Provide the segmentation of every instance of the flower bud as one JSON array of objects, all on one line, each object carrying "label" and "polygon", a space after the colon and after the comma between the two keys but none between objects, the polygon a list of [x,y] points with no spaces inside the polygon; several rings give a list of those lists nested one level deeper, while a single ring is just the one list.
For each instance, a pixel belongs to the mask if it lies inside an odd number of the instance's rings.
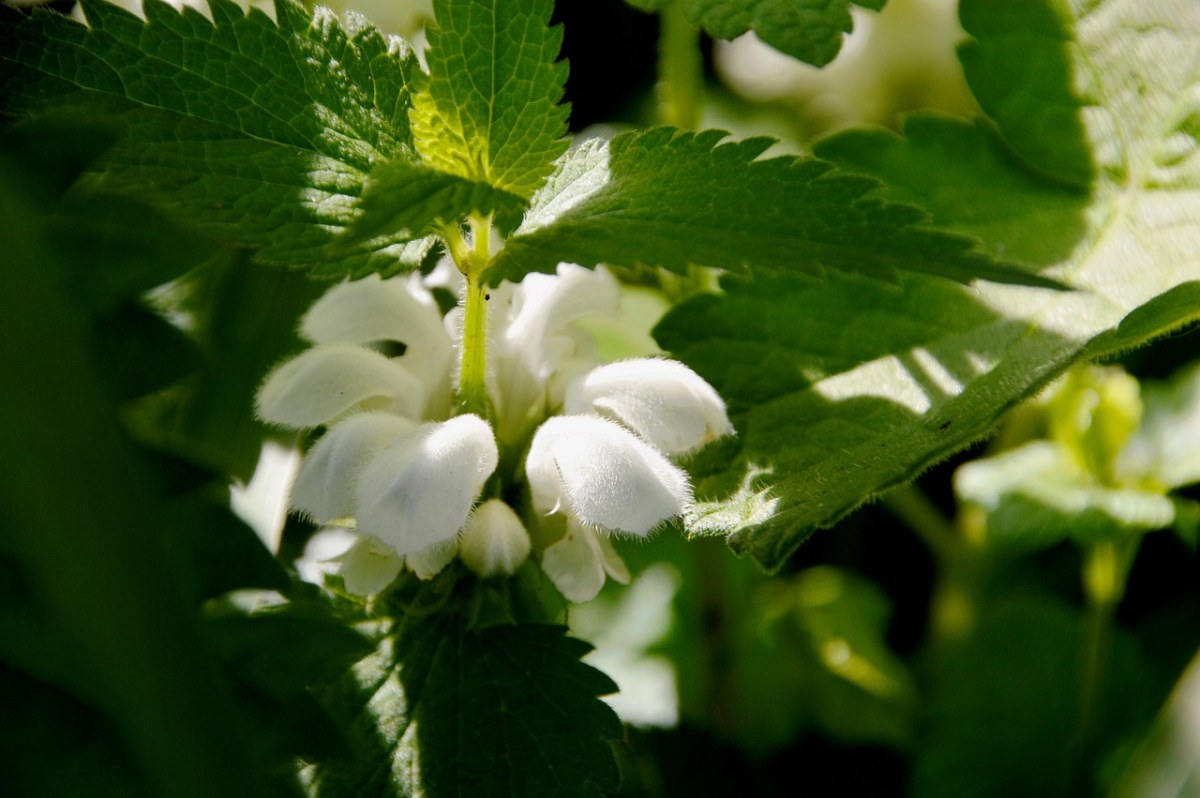
[{"label": "flower bud", "polygon": [[403,435],[373,457],[360,474],[356,490],[358,530],[384,541],[398,553],[407,555],[456,536],[465,523],[472,507],[484,484],[498,464],[498,450],[490,426],[477,415],[462,415],[446,421],[424,424]]},{"label": "flower bud", "polygon": [[691,503],[691,492],[687,476],[650,445],[614,422],[590,416],[557,416],[545,421],[533,437],[526,463],[526,473],[532,490],[534,504],[540,511],[551,513],[560,510],[587,526],[644,535],[664,520],[682,514]]},{"label": "flower bud", "polygon": [[472,514],[463,532],[459,547],[459,556],[467,567],[480,576],[489,577],[514,574],[529,554],[531,546],[529,534],[513,510],[502,500],[493,498],[481,503]]}]

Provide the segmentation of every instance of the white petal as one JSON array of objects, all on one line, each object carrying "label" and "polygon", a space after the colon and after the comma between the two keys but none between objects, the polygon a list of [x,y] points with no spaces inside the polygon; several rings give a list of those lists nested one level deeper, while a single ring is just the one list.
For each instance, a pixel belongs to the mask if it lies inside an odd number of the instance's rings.
[{"label": "white petal", "polygon": [[480,576],[487,577],[514,574],[529,554],[531,546],[529,534],[515,512],[501,499],[490,499],[477,506],[463,532],[459,547],[459,555],[468,568]]},{"label": "white petal", "polygon": [[597,536],[603,560],[603,566],[607,576],[620,584],[628,585],[632,578],[628,567],[607,536],[601,534]]},{"label": "white petal", "polygon": [[337,558],[338,562],[337,573],[341,575],[346,590],[357,595],[368,596],[376,594],[388,587],[400,573],[404,563],[403,559],[378,542],[365,537],[360,538],[344,553]]},{"label": "white petal", "polygon": [[415,426],[413,422],[395,415],[386,413],[362,413],[353,415],[331,427],[306,455],[292,490],[291,506],[320,522],[355,515],[355,489],[359,475],[366,464],[381,450]]},{"label": "white petal", "polygon": [[431,296],[418,282],[400,278],[385,281],[373,276],[362,280],[340,284],[327,291],[309,310],[302,321],[301,330],[305,337],[317,344],[338,343],[362,344],[380,341],[394,341],[407,345],[404,355],[396,359],[430,387],[439,385],[448,377],[453,357],[452,344],[445,331],[441,315]]},{"label": "white petal", "polygon": [[382,540],[401,554],[409,554],[456,536],[467,520],[470,511],[484,484],[498,463],[498,451],[491,428],[476,415],[462,415],[443,422],[424,424],[405,434],[377,454],[362,471],[357,488],[357,522],[360,530]]},{"label": "white petal", "polygon": [[419,551],[408,554],[404,559],[409,569],[415,573],[419,579],[426,581],[431,579],[443,570],[454,558],[458,551],[458,547],[454,539],[436,543]]},{"label": "white petal", "polygon": [[296,477],[300,462],[300,453],[291,446],[283,446],[268,439],[263,443],[254,473],[249,483],[244,486],[236,484],[230,486],[230,506],[235,513],[253,528],[268,549],[274,553],[278,551],[287,514],[289,490]]},{"label": "white petal", "polygon": [[644,535],[666,519],[682,514],[691,503],[691,491],[686,474],[674,466],[658,451],[629,431],[608,420],[586,416],[559,416],[548,419],[535,433],[526,463],[526,471],[532,490],[535,507],[544,512],[553,512],[560,508],[568,515],[587,525]]},{"label": "white petal", "polygon": [[323,586],[325,574],[335,573],[338,569],[338,558],[346,552],[359,540],[359,536],[347,529],[339,527],[327,527],[318,531],[308,540],[303,553],[294,563],[298,574],[304,581]]},{"label": "white petal", "polygon": [[562,595],[569,600],[578,603],[589,601],[597,595],[605,581],[604,559],[597,533],[575,522],[569,521],[565,536],[544,550],[542,568]]},{"label": "white petal", "polygon": [[545,342],[557,336],[570,323],[585,316],[598,313],[616,313],[621,299],[619,285],[612,276],[602,269],[591,270],[572,264],[559,264],[556,275],[530,274],[516,287],[513,302],[514,313],[503,334],[504,342],[515,351],[521,352],[532,369],[544,377],[557,365],[546,360]]},{"label": "white petal", "polygon": [[374,351],[348,344],[330,344],[315,347],[282,364],[269,375],[258,391],[257,412],[264,420],[290,428],[307,429],[325,424],[354,409],[381,410],[419,419],[426,392],[420,381],[401,365]]},{"label": "white petal", "polygon": [[564,411],[569,414],[596,413],[616,420],[638,433],[663,451],[673,454],[687,452],[717,438],[733,432],[722,399],[708,383],[688,367],[676,361],[657,358],[645,358],[616,362],[594,369],[568,388]]}]

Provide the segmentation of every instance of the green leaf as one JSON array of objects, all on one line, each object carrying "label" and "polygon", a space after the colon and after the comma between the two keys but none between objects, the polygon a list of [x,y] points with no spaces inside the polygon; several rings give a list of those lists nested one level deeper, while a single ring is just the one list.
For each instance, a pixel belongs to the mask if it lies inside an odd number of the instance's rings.
[{"label": "green leaf", "polygon": [[411,118],[416,148],[427,163],[440,170],[527,199],[542,185],[552,168],[553,161],[567,148],[565,138],[568,108],[560,104],[567,74],[566,62],[556,62],[562,39],[561,28],[549,26],[553,0],[437,0],[434,5],[436,24],[428,29],[428,81],[414,97]]},{"label": "green leaf", "polygon": [[1157,492],[1103,486],[1082,469],[1064,446],[1046,441],[1036,441],[999,455],[970,462],[956,472],[954,484],[957,495],[961,501],[979,506],[986,511],[988,542],[1002,551],[1025,551],[1047,547],[1068,538],[1084,543],[1092,543],[1105,538],[1123,539],[1144,532],[1171,526],[1175,519],[1175,509],[1171,500]]},{"label": "green leaf", "polygon": [[24,14],[7,7],[0,10],[0,60],[6,77],[0,85],[0,111],[19,117],[46,110],[116,121],[126,133],[96,168],[107,187],[155,198],[158,205],[259,249],[258,258],[271,262],[312,265],[317,273],[332,275],[391,270],[419,260],[427,243],[402,244],[403,236],[372,242],[375,247],[328,259],[325,245],[356,218],[355,202],[374,163],[412,152],[407,113],[417,61],[399,39],[387,39],[357,18],[341,23],[328,10],[312,14],[290,0],[279,0],[274,9],[278,24],[260,11],[245,12],[230,0],[212,0],[211,21],[190,7],[180,12],[160,0],[144,2],[145,21],[99,0],[82,3],[89,27],[47,10]]},{"label": "green leaf", "polygon": [[218,610],[209,614],[205,624],[205,633],[222,659],[241,679],[272,696],[287,699],[304,692],[306,688],[331,681],[354,663],[374,650],[371,641],[319,605],[291,603],[247,613]]},{"label": "green leaf", "polygon": [[[824,66],[833,60],[840,50],[845,36],[854,27],[850,12],[851,0],[820,0],[816,2],[797,2],[793,0],[682,0],[685,13],[688,19],[716,38],[730,39],[752,30],[762,40],[783,53],[815,66]],[[883,0],[853,0],[855,5],[878,11],[884,5]]]},{"label": "green leaf", "polygon": [[559,262],[662,266],[682,274],[690,263],[736,270],[747,267],[821,275],[825,268],[859,272],[893,280],[899,271],[926,272],[964,281],[980,278],[1041,285],[1047,282],[976,252],[970,239],[921,228],[926,216],[916,208],[882,202],[870,193],[880,185],[871,179],[835,174],[827,162],[787,156],[756,161],[773,140],[762,138],[722,143],[726,132],[683,133],[666,127],[619,135],[608,145],[597,142],[581,147],[566,157],[542,194],[535,198],[526,220],[495,259],[489,278],[517,280],[530,271],[552,271]]},{"label": "green leaf", "polygon": [[68,303],[55,290],[52,276],[64,268],[36,236],[37,216],[5,153],[0,158],[0,237],[5,243],[5,263],[0,272],[0,333],[9,344],[0,348],[0,368],[17,391],[0,391],[0,449],[0,503],[5,547],[21,565],[54,633],[63,640],[76,678],[89,684],[101,703],[97,708],[121,733],[122,745],[152,793],[165,796],[274,795],[230,732],[232,708],[198,635],[194,616],[172,580],[160,534],[162,530],[153,483],[134,449],[123,434],[83,335],[69,320]]},{"label": "green leaf", "polygon": [[881,10],[886,0],[823,0],[800,2],[793,0],[626,0],[627,4],[644,11],[660,11],[672,2],[681,1],[688,20],[716,38],[731,39],[749,31],[778,50],[817,67],[830,63],[841,49],[845,35],[853,29],[850,4],[877,11]]},{"label": "green leaf", "polygon": [[378,651],[354,667],[354,679],[337,684],[325,698],[335,714],[341,714],[350,727],[358,757],[350,762],[319,768],[312,774],[314,794],[323,798],[354,795],[497,796],[559,797],[597,796],[616,792],[618,776],[610,741],[621,738],[622,728],[612,711],[595,697],[616,689],[608,677],[578,661],[591,647],[565,636],[563,628],[538,625],[501,626],[469,631],[455,615],[438,615],[385,626]]},{"label": "green leaf", "polygon": [[416,237],[437,231],[439,226],[453,223],[473,211],[484,215],[495,214],[501,221],[501,228],[512,229],[526,204],[524,199],[482,182],[470,180],[417,163],[400,160],[382,165],[372,173],[359,205],[362,211],[344,240],[348,243],[360,243],[372,238],[394,234]]},{"label": "green leaf", "polygon": [[[936,226],[980,237],[985,251],[1027,263],[1077,289],[1068,293],[979,283],[968,290],[911,276],[893,293],[833,273],[824,287],[759,274],[749,283],[726,278],[724,297],[695,299],[670,313],[656,333],[661,343],[708,377],[737,412],[738,438],[697,462],[697,497],[737,550],[750,552],[767,567],[777,567],[814,528],[829,525],[874,495],[906,480],[988,433],[1004,412],[1080,359],[1143,342],[1193,317],[1186,285],[1200,279],[1200,158],[1196,125],[1200,76],[1200,6],[1111,1],[1091,7],[1086,25],[1072,24],[1071,69],[1091,76],[1091,95],[1106,101],[1080,114],[1081,143],[1102,167],[1088,190],[1029,166],[986,128],[940,118],[912,118],[900,136],[880,131],[848,133],[818,145],[816,154],[887,183],[883,198],[927,207]],[[759,496],[752,517],[722,511],[726,497],[744,504],[748,496]],[[1061,19],[1047,14],[1029,16],[1030,24],[1043,20],[1048,38],[1061,34]],[[1154,76],[1131,92],[1130,75]],[[1006,135],[1022,122],[1015,114],[1003,130]],[[984,40],[988,30],[981,22],[974,34]]]},{"label": "green leaf", "polygon": [[[916,798],[998,798],[1015,795],[1070,795],[1071,765],[1081,730],[1093,736],[1099,756],[1135,729],[1144,728],[1160,700],[1158,680],[1140,657],[1135,641],[1117,632],[1104,659],[1105,676],[1102,687],[1094,697],[1093,728],[1080,730],[1079,685],[1083,622],[1078,613],[1047,595],[1023,595],[990,610],[981,618],[973,635],[943,652],[931,666],[925,732],[912,776],[911,794]],[[1084,790],[1085,794],[1102,794],[1101,790]],[[1095,771],[1080,775],[1090,780]]]},{"label": "green leaf", "polygon": [[327,287],[298,273],[279,269],[251,268],[244,255],[213,263],[188,275],[178,288],[177,304],[171,309],[193,319],[192,332],[205,355],[204,368],[170,390],[141,402],[132,418],[141,438],[248,484],[259,458],[262,442],[272,431],[254,415],[254,394],[269,368],[304,347],[297,332],[300,317]]}]

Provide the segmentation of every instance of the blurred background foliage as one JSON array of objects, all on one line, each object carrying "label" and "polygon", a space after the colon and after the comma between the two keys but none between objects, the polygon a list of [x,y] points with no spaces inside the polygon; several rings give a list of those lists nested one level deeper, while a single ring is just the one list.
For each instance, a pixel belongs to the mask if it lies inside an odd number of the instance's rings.
[{"label": "blurred background foliage", "polygon": [[[994,439],[960,454],[805,543],[779,574],[767,575],[714,539],[686,542],[674,530],[622,550],[636,578],[569,612],[573,633],[598,645],[587,660],[614,677],[628,745],[618,746],[624,795],[1012,796],[1109,795],[1172,798],[1200,795],[1200,558],[1196,547],[1200,516],[1200,380],[1191,328],[1121,358],[1073,372],[1036,401],[1015,410]],[[6,795],[300,795],[292,763],[345,756],[345,728],[330,718],[312,690],[371,649],[366,639],[338,620],[334,603],[288,572],[312,528],[275,514],[249,525],[229,510],[230,487],[247,484],[272,433],[252,416],[252,395],[267,368],[298,348],[296,318],[325,287],[293,272],[239,266],[245,256],[135,202],[74,181],[110,133],[72,123],[11,126],[0,148],[0,337],[0,452],[0,706],[0,782]],[[783,150],[805,153],[820,136],[861,122],[897,128],[905,111],[932,109],[969,119],[977,112],[954,53],[962,34],[950,0],[891,0],[881,14],[855,9],[856,32],[832,64],[818,71],[747,37],[730,42],[698,41],[704,76],[701,126],[777,136]],[[660,18],[614,0],[560,3],[573,129],[654,123],[664,116],[656,91]],[[345,0],[383,29],[419,39],[427,2]],[[267,589],[291,600],[272,609],[243,588]]]}]

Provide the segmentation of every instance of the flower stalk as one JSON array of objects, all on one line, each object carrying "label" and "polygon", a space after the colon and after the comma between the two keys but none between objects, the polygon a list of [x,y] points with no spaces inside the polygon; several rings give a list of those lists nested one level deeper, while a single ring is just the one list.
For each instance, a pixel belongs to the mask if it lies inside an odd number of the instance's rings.
[{"label": "flower stalk", "polygon": [[468,251],[459,238],[458,242],[449,244],[452,255],[467,281],[464,303],[464,319],[461,352],[461,366],[458,397],[458,404],[462,412],[475,414],[490,419],[492,415],[487,394],[486,378],[487,374],[488,289],[481,278],[491,256],[490,246],[491,228],[490,218],[472,216],[470,221],[472,232],[472,246]]}]

